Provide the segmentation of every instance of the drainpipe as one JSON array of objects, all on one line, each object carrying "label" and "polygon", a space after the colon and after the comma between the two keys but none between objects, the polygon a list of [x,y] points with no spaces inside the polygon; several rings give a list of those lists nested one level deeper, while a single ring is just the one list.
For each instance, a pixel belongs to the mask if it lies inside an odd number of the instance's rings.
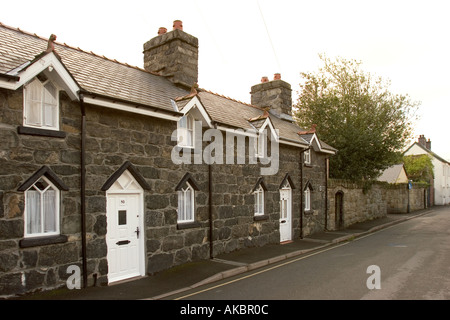
[{"label": "drainpipe", "polygon": [[213,225],[212,204],[212,165],[208,163],[208,184],[209,182],[208,191],[209,194],[208,198],[208,202],[209,222],[209,232],[210,252],[210,259],[214,259],[213,250]]},{"label": "drainpipe", "polygon": [[304,194],[303,189],[303,168],[304,160],[303,153],[306,151],[311,149],[311,147],[309,147],[303,150],[300,150],[300,160],[299,164],[300,170],[300,237],[302,240],[303,236],[303,215],[304,211],[303,194]]},{"label": "drainpipe", "polygon": [[87,286],[87,268],[86,245],[86,199],[85,190],[86,184],[85,180],[86,176],[85,159],[86,133],[86,115],[83,95],[79,93],[81,112],[81,161],[80,168],[81,172],[80,176],[81,210],[81,232],[82,248],[83,286],[85,289]]},{"label": "drainpipe", "polygon": [[328,215],[328,157],[325,157],[325,220],[324,231],[327,231]]}]

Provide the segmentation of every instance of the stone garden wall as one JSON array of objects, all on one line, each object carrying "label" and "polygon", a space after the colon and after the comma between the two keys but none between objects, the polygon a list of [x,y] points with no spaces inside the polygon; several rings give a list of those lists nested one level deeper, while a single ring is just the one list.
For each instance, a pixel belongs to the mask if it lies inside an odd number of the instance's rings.
[{"label": "stone garden wall", "polygon": [[[392,185],[382,182],[365,183],[361,182],[352,182],[344,180],[328,180],[328,187],[328,230],[334,230],[352,225],[352,224],[365,221],[384,217],[389,213],[408,213],[408,191],[409,196],[410,211],[419,210],[425,208],[424,186],[416,185],[412,190],[408,190],[406,184]],[[339,211],[337,201],[338,194],[342,194],[342,224],[339,226]]]}]

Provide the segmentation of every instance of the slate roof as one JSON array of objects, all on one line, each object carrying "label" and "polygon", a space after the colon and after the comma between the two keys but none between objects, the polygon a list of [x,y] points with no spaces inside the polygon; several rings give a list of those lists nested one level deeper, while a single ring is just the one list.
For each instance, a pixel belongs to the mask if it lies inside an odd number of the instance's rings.
[{"label": "slate roof", "polygon": [[[169,97],[174,97],[186,95],[186,91],[173,85],[170,81],[161,76],[153,74],[142,69],[119,62],[63,44],[55,42],[55,51],[60,57],[62,62],[80,86],[85,90],[91,93],[167,110],[174,111]],[[25,63],[32,60],[46,49],[48,40],[32,34],[0,24],[0,74],[5,74]]]},{"label": "slate roof", "polygon": [[[91,52],[87,52],[56,41],[54,45],[55,51],[63,64],[81,88],[91,94],[161,109],[166,111],[175,112],[171,100],[183,97],[191,97],[190,92],[176,86],[164,77],[137,67],[106,58]],[[32,61],[47,48],[48,40],[37,35],[7,26],[0,23],[0,76],[4,76],[25,63]],[[264,115],[264,109],[213,93],[204,89],[198,89],[197,96],[213,121],[233,128],[252,129],[253,127],[250,120]],[[297,133],[304,130],[294,123],[280,119],[273,115],[268,115],[274,127],[279,130],[280,137],[285,140],[305,145],[309,143]],[[188,100],[184,99],[177,101],[178,108],[182,111]],[[322,142],[322,148],[334,153],[335,149]]]},{"label": "slate roof", "polygon": [[404,169],[404,165],[402,164],[397,164],[385,169],[377,180],[387,182],[392,184],[396,183],[401,173]]}]

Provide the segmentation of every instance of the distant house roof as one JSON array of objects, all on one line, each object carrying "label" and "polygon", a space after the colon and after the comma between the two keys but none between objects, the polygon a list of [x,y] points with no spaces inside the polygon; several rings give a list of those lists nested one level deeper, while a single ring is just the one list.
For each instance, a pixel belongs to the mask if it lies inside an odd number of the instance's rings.
[{"label": "distant house roof", "polygon": [[450,162],[444,159],[432,151],[428,149],[424,146],[417,142],[415,142],[403,153],[406,155],[410,149],[414,146],[417,146],[427,153],[429,154],[438,160],[444,163],[450,164]]},{"label": "distant house roof", "polygon": [[[54,41],[54,51],[63,65],[79,87],[80,92],[91,96],[89,103],[96,103],[96,99],[109,99],[110,101],[149,107],[178,116],[182,116],[182,110],[189,104],[189,100],[195,97],[199,99],[212,123],[217,123],[234,128],[251,129],[258,125],[254,119],[269,118],[271,124],[279,133],[280,141],[289,142],[302,147],[307,147],[310,142],[300,133],[305,131],[293,122],[283,120],[271,114],[267,116],[267,110],[248,104],[202,89],[194,90],[190,92],[178,87],[161,75],[89,52],[60,43]],[[49,40],[30,33],[4,25],[0,23],[0,80],[13,81],[18,79],[22,70],[46,51]],[[321,152],[335,153],[336,149],[320,141]]]},{"label": "distant house roof", "polygon": [[392,184],[401,183],[406,183],[408,182],[408,178],[403,164],[396,164],[384,170],[380,177],[376,180],[387,182]]}]

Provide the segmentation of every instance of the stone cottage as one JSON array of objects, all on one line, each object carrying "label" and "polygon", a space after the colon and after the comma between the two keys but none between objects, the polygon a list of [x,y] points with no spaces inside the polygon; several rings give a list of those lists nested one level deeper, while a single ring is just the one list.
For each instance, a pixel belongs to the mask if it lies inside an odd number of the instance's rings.
[{"label": "stone cottage", "polygon": [[147,275],[191,261],[210,258],[226,252],[273,243],[282,243],[323,229],[326,224],[326,198],[328,158],[337,151],[319,139],[315,131],[299,128],[292,119],[291,87],[276,74],[273,80],[265,79],[251,88],[251,105],[197,87],[198,39],[184,31],[180,21],[176,21],[171,32],[161,27],[157,36],[144,44],[144,70],[57,42],[54,34],[48,39],[0,24],[0,216],[0,297],[65,286],[68,279],[79,275],[81,286],[104,285],[125,279]]}]

